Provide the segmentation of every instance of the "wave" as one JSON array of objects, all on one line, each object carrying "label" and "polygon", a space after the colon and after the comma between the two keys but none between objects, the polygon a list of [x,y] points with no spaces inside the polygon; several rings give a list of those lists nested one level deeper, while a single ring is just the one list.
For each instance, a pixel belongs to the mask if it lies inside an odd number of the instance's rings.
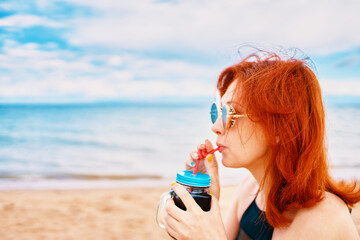
[{"label": "wave", "polygon": [[139,174],[127,175],[112,175],[92,174],[58,174],[54,175],[0,175],[0,179],[7,180],[39,180],[41,179],[46,180],[44,179],[53,180],[64,180],[68,179],[79,180],[159,180],[163,178],[162,176],[158,175]]}]

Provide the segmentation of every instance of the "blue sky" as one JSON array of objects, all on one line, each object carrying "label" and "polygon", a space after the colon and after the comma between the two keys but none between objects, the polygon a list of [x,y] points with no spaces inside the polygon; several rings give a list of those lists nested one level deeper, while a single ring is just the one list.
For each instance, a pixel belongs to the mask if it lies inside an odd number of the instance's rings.
[{"label": "blue sky", "polygon": [[201,0],[197,1],[187,0],[178,1],[174,0],[134,1],[110,0],[95,1],[81,0],[41,0],[35,1],[0,1],[0,102],[38,102],[79,101],[133,98],[213,96],[215,82],[221,70],[239,60],[238,48],[246,42],[273,48],[277,46],[301,48],[315,63],[318,78],[326,95],[360,95],[360,33],[357,29],[360,24],[358,12],[360,2],[356,0],[311,1],[307,0],[249,0],[229,1]]}]

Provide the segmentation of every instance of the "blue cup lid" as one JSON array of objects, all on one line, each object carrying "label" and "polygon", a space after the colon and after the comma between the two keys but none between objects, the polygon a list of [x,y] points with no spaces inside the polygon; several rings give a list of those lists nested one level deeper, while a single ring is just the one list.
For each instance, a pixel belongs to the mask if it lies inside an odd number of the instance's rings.
[{"label": "blue cup lid", "polygon": [[179,171],[177,174],[176,181],[182,184],[183,184],[196,187],[209,187],[210,185],[211,177],[207,174],[201,173],[199,172],[195,175],[193,175],[193,171]]}]

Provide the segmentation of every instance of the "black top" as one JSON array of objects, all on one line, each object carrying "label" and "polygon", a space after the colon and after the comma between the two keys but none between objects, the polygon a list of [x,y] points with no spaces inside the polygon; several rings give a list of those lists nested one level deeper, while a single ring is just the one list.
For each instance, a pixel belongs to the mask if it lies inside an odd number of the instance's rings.
[{"label": "black top", "polygon": [[246,210],[243,215],[240,221],[240,228],[238,233],[237,240],[267,240],[272,238],[274,228],[266,221],[265,212],[261,211],[257,205],[255,201],[256,197],[255,198],[250,205]]},{"label": "black top", "polygon": [[[238,233],[237,240],[271,240],[272,238],[274,228],[268,223],[265,216],[265,212],[261,211],[257,205],[255,201],[256,197],[255,198],[250,205],[246,210],[243,215],[240,221],[240,228]],[[352,209],[349,207],[349,212],[351,215]]]}]

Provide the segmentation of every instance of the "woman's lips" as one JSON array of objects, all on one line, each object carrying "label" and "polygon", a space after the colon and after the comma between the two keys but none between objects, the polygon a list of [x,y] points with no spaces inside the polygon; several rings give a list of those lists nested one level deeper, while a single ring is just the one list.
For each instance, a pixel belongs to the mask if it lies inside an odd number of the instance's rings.
[{"label": "woman's lips", "polygon": [[217,144],[217,145],[219,148],[219,152],[222,153],[226,148],[226,147],[220,144]]},{"label": "woman's lips", "polygon": [[222,153],[225,149],[225,147],[219,147],[219,152]]}]

